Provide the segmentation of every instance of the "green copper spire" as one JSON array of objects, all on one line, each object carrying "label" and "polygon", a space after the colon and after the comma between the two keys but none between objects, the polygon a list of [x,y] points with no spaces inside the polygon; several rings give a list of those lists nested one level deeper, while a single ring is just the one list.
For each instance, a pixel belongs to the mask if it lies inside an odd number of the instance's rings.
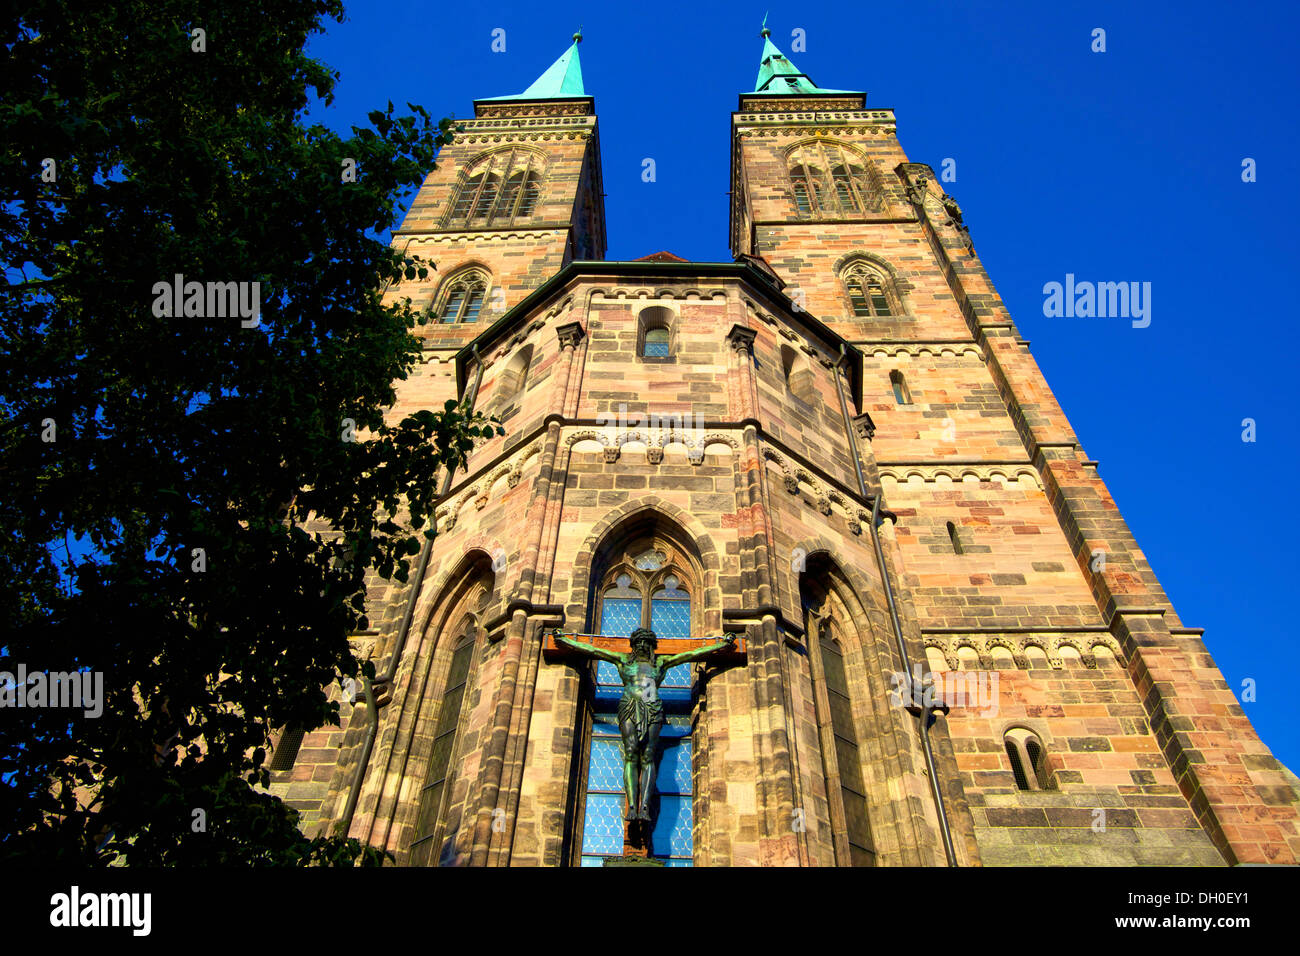
[{"label": "green copper spire", "polygon": [[809,77],[798,69],[770,40],[770,31],[766,25],[766,14],[760,35],[764,41],[761,62],[754,93],[781,94],[817,94],[822,93],[833,94],[859,92],[818,88]]},{"label": "green copper spire", "polygon": [[513,95],[485,98],[486,101],[550,99],[587,96],[584,87],[578,50],[578,44],[582,41],[581,27],[572,37],[573,43],[541,76],[522,93]]}]

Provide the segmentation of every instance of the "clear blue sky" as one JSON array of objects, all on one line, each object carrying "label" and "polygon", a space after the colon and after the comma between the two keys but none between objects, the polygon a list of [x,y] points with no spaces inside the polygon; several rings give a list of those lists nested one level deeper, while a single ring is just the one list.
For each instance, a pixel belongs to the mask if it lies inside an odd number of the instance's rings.
[{"label": "clear blue sky", "polygon": [[[1206,628],[1205,641],[1238,697],[1246,678],[1255,680],[1257,700],[1242,706],[1278,758],[1300,770],[1300,747],[1289,675],[1297,637],[1286,632],[1287,608],[1299,571],[1293,499],[1298,478],[1295,275],[1300,238],[1296,179],[1299,4],[1058,2],[770,3],[772,40],[822,87],[867,90],[867,106],[895,108],[900,141],[913,161],[957,160],[957,181],[945,186],[961,204],[981,259],[1186,625]],[[315,117],[342,130],[387,102],[419,102],[435,116],[473,116],[472,99],[521,92],[562,52],[581,23],[583,76],[599,113],[611,260],[667,249],[691,260],[726,261],[729,119],[739,92],[753,87],[761,44],[757,29],[770,0],[754,3],[353,3],[347,21],[312,41],[311,51],[342,74],[334,107]],[[1137,330],[1125,319],[1044,318],[1042,286],[1068,273],[1087,280],[1152,282],[1152,324]],[[1107,52],[1091,53],[1091,31],[1106,29]],[[641,182],[642,159],[656,159],[657,182]],[[1241,182],[1245,157],[1257,160],[1258,182]],[[807,53],[791,52],[791,31],[805,30]],[[1244,418],[1257,421],[1257,442],[1242,442]],[[506,30],[506,52],[489,49],[495,28]]]}]

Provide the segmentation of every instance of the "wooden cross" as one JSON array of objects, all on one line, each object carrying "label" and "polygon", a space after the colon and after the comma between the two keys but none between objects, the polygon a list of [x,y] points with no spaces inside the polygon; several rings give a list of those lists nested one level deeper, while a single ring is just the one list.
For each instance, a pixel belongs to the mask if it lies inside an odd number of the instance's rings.
[{"label": "wooden cross", "polygon": [[[672,656],[720,642],[721,637],[701,638],[658,638],[655,650],[656,657]],[[630,651],[630,638],[621,636],[610,636],[572,632],[562,632],[563,636],[614,652],[625,653]],[[563,661],[582,656],[571,649],[557,644],[552,631],[548,631],[545,638],[544,657],[547,662]],[[734,649],[718,651],[713,659],[721,663],[745,663],[747,650],[746,639],[737,633]]]}]

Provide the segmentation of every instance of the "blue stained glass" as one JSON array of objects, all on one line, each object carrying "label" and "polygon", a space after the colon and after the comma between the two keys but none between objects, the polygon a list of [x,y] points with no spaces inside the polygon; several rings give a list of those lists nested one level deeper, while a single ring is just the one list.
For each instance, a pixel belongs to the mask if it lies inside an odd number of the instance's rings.
[{"label": "blue stained glass", "polygon": [[613,663],[606,661],[597,661],[596,681],[599,685],[616,685],[619,689],[620,697],[622,689],[622,681],[619,675],[617,668]]},{"label": "blue stained glass", "polygon": [[691,745],[689,739],[679,738],[679,743],[661,738],[661,754],[656,781],[656,787],[661,794],[690,794],[692,789]]},{"label": "blue stained glass", "polygon": [[660,686],[666,688],[690,688],[693,682],[692,665],[688,663],[674,666],[667,670],[663,681]]},{"label": "blue stained glass", "polygon": [[651,838],[655,856],[691,857],[693,849],[691,796],[689,794],[674,796],[664,794],[660,796],[658,813]]},{"label": "blue stained glass", "polygon": [[616,791],[621,794],[623,790],[623,760],[619,740],[612,738],[593,738],[591,756],[589,763],[588,791]]},{"label": "blue stained glass", "polygon": [[623,793],[610,794],[588,793],[584,818],[583,852],[588,853],[618,855],[622,853],[624,832],[623,811]]},{"label": "blue stained glass", "polygon": [[690,636],[690,602],[682,600],[671,600],[651,599],[651,628],[659,638],[686,638]]},{"label": "blue stained glass", "polygon": [[608,636],[629,637],[633,631],[640,626],[641,616],[641,600],[633,598],[616,598],[606,597],[602,602],[602,616],[600,634]]}]

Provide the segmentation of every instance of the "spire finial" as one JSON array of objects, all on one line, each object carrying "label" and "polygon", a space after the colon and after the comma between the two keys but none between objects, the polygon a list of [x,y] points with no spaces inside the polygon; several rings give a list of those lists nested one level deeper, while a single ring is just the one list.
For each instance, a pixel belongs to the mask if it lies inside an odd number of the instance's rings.
[{"label": "spire finial", "polygon": [[767,20],[768,14],[766,11],[762,23],[762,28],[760,32],[760,36],[765,39],[769,37],[771,32],[767,26]]},{"label": "spire finial", "polygon": [[581,24],[577,31],[572,35],[572,39],[575,44],[581,42],[583,38],[582,35],[582,29]]}]

